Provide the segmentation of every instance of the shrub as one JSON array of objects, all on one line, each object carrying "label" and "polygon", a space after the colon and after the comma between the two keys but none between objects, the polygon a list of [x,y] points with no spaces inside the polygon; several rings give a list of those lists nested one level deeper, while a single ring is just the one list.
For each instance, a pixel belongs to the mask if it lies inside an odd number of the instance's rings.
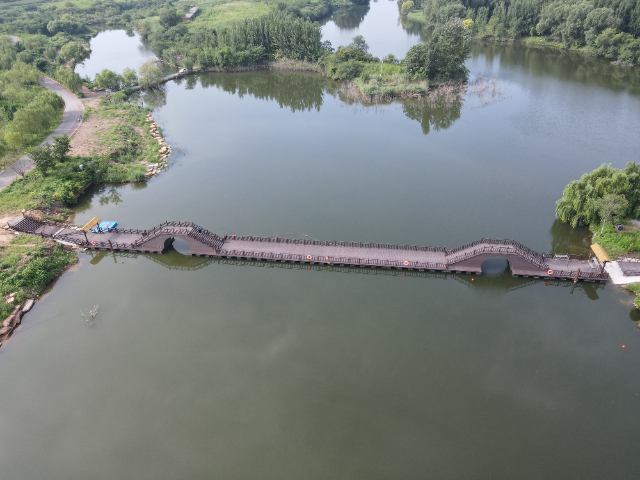
[{"label": "shrub", "polygon": [[364,67],[363,63],[353,60],[349,60],[338,65],[334,77],[337,80],[350,80],[359,77]]},{"label": "shrub", "polygon": [[135,167],[130,170],[129,175],[129,181],[134,182],[140,182],[145,181],[146,177],[145,175],[145,171],[143,167]]}]

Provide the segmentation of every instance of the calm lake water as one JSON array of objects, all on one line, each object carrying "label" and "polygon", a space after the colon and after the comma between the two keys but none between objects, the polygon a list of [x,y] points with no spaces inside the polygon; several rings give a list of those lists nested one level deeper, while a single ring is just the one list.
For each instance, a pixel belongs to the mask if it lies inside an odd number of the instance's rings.
[{"label": "calm lake water", "polygon": [[[478,478],[635,478],[640,467],[637,446],[640,435],[640,331],[630,317],[632,297],[611,284],[545,282],[512,277],[500,258],[487,263],[486,275],[405,275],[373,270],[338,270],[185,257],[179,243],[165,255],[80,254],[80,264],[64,275],[25,318],[22,328],[0,351],[3,408],[0,412],[0,469],[7,478],[299,479]],[[567,183],[605,162],[618,167],[638,159],[640,122],[637,72],[557,51],[477,43],[467,64],[473,77],[484,76],[487,89],[438,106],[406,101],[368,107],[344,101],[338,84],[309,73],[269,71],[191,76],[145,96],[176,154],[171,169],[144,185],[100,188],[85,197],[75,210],[78,224],[96,216],[119,221],[123,227],[148,228],[165,220],[193,220],[214,232],[455,246],[486,236],[516,239],[537,251],[587,251],[587,232],[568,228],[554,220],[555,203]],[[397,23],[387,2],[371,3],[365,17],[382,25],[378,35],[407,35],[407,44],[420,40]],[[99,304],[97,320],[87,325],[79,312]],[[324,31],[340,32],[340,24],[328,22]]]},{"label": "calm lake water", "polygon": [[142,44],[139,35],[134,32],[127,32],[123,30],[106,30],[99,33],[90,41],[91,54],[89,58],[75,67],[75,71],[82,77],[88,76],[92,80],[104,69],[108,69],[117,73],[121,74],[125,68],[129,67],[137,70],[142,63],[150,57],[155,57],[151,49]]}]

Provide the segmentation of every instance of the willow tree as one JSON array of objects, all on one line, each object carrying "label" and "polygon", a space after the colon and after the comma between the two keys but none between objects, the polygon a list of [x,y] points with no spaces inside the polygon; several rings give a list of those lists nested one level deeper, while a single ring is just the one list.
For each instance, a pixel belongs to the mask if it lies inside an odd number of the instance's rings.
[{"label": "willow tree", "polygon": [[602,221],[600,208],[603,198],[608,195],[620,195],[627,201],[626,207],[621,211],[621,215],[639,217],[640,213],[640,165],[630,161],[623,170],[613,168],[608,164],[604,164],[591,172],[583,175],[580,180],[570,182],[565,188],[561,199],[557,201],[556,214],[563,222],[570,223],[574,228],[582,223],[589,224],[597,224]]}]

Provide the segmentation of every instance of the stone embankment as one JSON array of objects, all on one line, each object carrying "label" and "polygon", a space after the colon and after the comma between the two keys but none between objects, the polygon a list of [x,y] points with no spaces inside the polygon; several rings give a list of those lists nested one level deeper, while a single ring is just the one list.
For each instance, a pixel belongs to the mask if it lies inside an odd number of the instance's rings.
[{"label": "stone embankment", "polygon": [[165,140],[160,133],[157,125],[150,112],[147,115],[146,120],[149,125],[149,130],[151,135],[158,143],[160,147],[157,155],[158,161],[157,163],[144,162],[146,165],[146,177],[150,178],[165,170],[168,164],[168,158],[171,152],[171,147],[167,145]]},{"label": "stone embankment", "polygon": [[[3,341],[7,340],[11,335],[16,327],[20,325],[21,323],[22,316],[32,308],[34,304],[34,299],[28,299],[22,304],[16,305],[10,315],[2,321],[0,329],[0,347]],[[14,303],[16,293],[6,295],[5,300],[8,303]]]}]

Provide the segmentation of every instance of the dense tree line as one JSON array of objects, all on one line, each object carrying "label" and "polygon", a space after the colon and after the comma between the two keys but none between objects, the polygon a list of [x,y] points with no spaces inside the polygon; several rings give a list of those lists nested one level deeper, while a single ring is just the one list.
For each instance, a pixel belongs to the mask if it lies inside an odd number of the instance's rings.
[{"label": "dense tree line", "polygon": [[[38,37],[33,37],[25,41],[25,45],[15,45],[7,36],[0,38],[0,158],[7,154],[15,154],[37,143],[59,123],[64,104],[59,96],[40,87],[38,83],[42,73],[34,65],[33,58],[45,54],[45,41]],[[73,74],[69,68],[64,69]]]},{"label": "dense tree line", "polygon": [[[572,47],[586,47],[591,53],[627,64],[640,64],[640,0],[440,0],[412,0],[414,7],[423,10],[426,24],[431,27],[444,23],[453,18],[465,19],[473,34],[480,38],[489,37],[500,39],[513,39],[524,36],[544,36]],[[398,0],[401,7],[405,0]]]},{"label": "dense tree line", "polygon": [[32,67],[17,62],[13,68],[0,74],[0,157],[7,153],[16,153],[38,142],[49,132],[55,128],[60,120],[64,105],[61,98],[54,93],[39,87],[37,83],[40,73]]},{"label": "dense tree line", "polygon": [[166,2],[154,0],[130,0],[122,1],[107,0],[93,2],[82,6],[69,2],[59,5],[47,3],[18,5],[7,3],[0,6],[0,31],[8,33],[22,33],[52,35],[61,32],[72,35],[86,33],[89,25],[101,24],[114,25],[126,25],[133,21],[157,15],[164,6],[171,6],[172,2]]},{"label": "dense tree line", "polygon": [[183,23],[149,32],[144,21],[141,25],[141,34],[145,36],[154,52],[166,63],[176,66],[180,65],[191,68],[195,65],[205,68],[215,67],[228,68],[240,65],[245,66],[273,59],[284,58],[316,62],[324,52],[319,24],[277,12],[272,12],[256,18],[235,21],[220,29],[210,28],[203,28],[191,33]]}]

